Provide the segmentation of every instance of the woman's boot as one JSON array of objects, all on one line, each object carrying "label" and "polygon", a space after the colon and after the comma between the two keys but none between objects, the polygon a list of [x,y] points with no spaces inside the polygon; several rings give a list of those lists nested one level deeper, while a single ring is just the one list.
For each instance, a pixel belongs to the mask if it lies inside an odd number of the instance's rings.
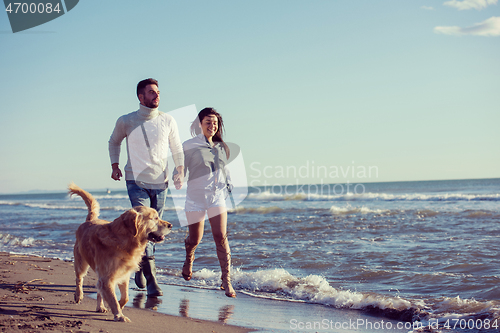
[{"label": "woman's boot", "polygon": [[227,233],[220,243],[216,243],[217,256],[221,267],[221,276],[222,282],[221,289],[225,290],[225,295],[228,297],[236,297],[236,294],[232,286],[230,278],[230,274],[231,256],[227,239]]},{"label": "woman's boot", "polygon": [[[189,235],[185,240],[186,258],[181,273],[183,278],[187,281],[191,280],[192,274],[192,269],[193,263],[195,259],[195,255],[194,255],[197,244],[195,245],[189,243]],[[184,272],[188,271],[188,273]]]}]

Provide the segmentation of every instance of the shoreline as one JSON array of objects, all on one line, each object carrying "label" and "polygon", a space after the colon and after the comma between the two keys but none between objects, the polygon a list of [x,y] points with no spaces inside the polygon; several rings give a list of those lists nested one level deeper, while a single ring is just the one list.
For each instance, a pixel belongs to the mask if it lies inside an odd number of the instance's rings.
[{"label": "shoreline", "polygon": [[123,310],[126,316],[131,319],[131,323],[113,322],[113,316],[110,312],[104,313],[95,312],[96,300],[87,295],[96,292],[96,275],[91,269],[84,281],[84,290],[85,296],[81,304],[75,304],[73,297],[75,287],[73,263],[56,259],[0,252],[0,320],[0,332],[38,332],[47,330],[54,332],[115,332],[128,333],[145,331],[152,332],[166,331],[175,333],[194,332],[243,333],[256,331],[253,329],[224,324],[224,323],[166,314],[147,309],[143,309],[127,306]]}]

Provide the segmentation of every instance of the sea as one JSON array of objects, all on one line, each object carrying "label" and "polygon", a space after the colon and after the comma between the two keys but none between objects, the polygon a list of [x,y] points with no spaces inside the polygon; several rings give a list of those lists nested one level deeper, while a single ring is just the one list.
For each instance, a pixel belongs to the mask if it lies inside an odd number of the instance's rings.
[{"label": "sea", "polygon": [[[342,191],[323,185],[292,185],[285,187],[250,187],[248,193],[228,215],[228,236],[232,253],[232,281],[237,292],[253,297],[301,304],[307,306],[344,311],[355,310],[382,318],[409,323],[422,323],[423,327],[433,327],[435,331],[483,332],[500,330],[500,179],[458,180],[366,183],[356,188],[345,183]],[[0,251],[41,256],[72,261],[75,229],[85,220],[87,209],[79,197],[69,197],[65,192],[0,195]],[[175,203],[182,201],[182,192],[171,191],[167,200],[168,208],[162,217],[174,224],[173,231],[163,243],[157,245],[155,254],[159,280],[162,284],[216,290],[220,285],[220,271],[209,223],[205,224],[205,235],[196,252],[193,280],[186,282],[180,277],[185,254],[183,242],[187,228],[180,225]],[[102,219],[111,221],[131,206],[126,191],[116,190],[90,191],[100,203]]]}]

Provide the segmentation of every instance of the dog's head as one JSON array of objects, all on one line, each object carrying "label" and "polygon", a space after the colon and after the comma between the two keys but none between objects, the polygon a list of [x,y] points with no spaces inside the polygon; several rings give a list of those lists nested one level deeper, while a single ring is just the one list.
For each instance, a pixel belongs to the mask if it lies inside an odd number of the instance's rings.
[{"label": "dog's head", "polygon": [[160,219],[156,210],[145,206],[138,206],[140,207],[135,207],[127,212],[129,216],[125,218],[125,223],[127,227],[134,236],[134,237],[138,237],[144,240],[146,239],[153,242],[159,242],[163,241],[166,235],[171,232],[172,224],[166,221]]}]

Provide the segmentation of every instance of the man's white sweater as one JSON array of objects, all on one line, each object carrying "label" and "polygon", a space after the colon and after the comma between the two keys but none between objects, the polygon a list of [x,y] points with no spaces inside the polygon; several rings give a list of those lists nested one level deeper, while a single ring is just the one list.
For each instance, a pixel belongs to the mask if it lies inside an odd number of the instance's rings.
[{"label": "man's white sweater", "polygon": [[109,152],[111,164],[119,163],[121,144],[126,137],[128,157],[125,169],[125,179],[139,181],[148,184],[154,184],[165,183],[168,179],[168,173],[167,160],[169,147],[172,153],[172,157],[176,167],[184,165],[184,156],[178,132],[177,125],[173,117],[160,111],[156,108],[151,109],[141,104],[139,110],[120,117],[117,121],[113,132],[109,141]]}]

